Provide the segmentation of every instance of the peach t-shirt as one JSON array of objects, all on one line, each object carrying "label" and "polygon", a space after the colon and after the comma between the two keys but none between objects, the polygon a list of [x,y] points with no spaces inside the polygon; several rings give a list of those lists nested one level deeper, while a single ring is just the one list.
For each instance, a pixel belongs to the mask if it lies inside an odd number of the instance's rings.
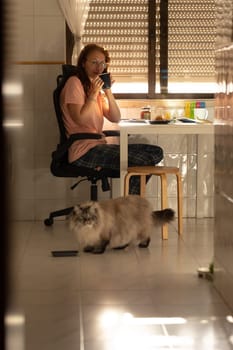
[{"label": "peach t-shirt", "polygon": [[[67,134],[69,136],[76,133],[102,133],[103,124],[104,122],[103,109],[102,107],[104,102],[103,99],[104,97],[100,94],[97,99],[97,103],[92,103],[92,107],[91,114],[88,118],[88,122],[84,124],[76,122],[72,119],[70,115],[68,110],[67,105],[70,104],[84,105],[86,98],[84,90],[81,82],[78,77],[72,75],[67,81],[61,93],[60,98],[61,110],[62,108],[64,122]],[[69,149],[69,161],[70,163],[76,160],[85,154],[89,150],[97,145],[107,143],[103,134],[103,138],[99,139],[89,139],[77,141],[74,142]]]}]

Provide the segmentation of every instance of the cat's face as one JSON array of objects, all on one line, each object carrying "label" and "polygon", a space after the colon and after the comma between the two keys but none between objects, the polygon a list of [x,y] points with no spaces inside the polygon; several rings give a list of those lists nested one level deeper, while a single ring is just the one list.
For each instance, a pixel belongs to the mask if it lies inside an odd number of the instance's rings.
[{"label": "cat's face", "polygon": [[71,214],[71,218],[70,218],[73,223],[73,224],[86,225],[91,226],[95,225],[98,221],[98,204],[95,202],[87,202],[75,206]]}]

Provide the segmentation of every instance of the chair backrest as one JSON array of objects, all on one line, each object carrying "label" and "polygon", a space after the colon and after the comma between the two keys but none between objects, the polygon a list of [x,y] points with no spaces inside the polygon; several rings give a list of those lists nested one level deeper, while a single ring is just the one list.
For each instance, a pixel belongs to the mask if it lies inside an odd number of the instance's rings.
[{"label": "chair backrest", "polygon": [[[63,116],[60,104],[60,95],[63,88],[68,78],[76,74],[77,70],[76,66],[68,65],[62,65],[62,74],[57,76],[57,86],[53,93],[53,100],[56,117],[59,130],[59,143],[56,150],[52,152],[52,159],[50,167],[51,171],[54,176],[65,177],[75,177],[79,176],[79,172],[81,172],[80,168],[72,166],[68,161],[68,150],[65,145],[68,139],[63,119]],[[63,145],[64,145],[65,152],[59,150],[63,150]]]},{"label": "chair backrest", "polygon": [[76,66],[68,65],[63,65],[62,68],[62,74],[58,75],[57,80],[57,86],[53,93],[53,101],[57,120],[59,128],[60,136],[60,143],[63,144],[67,139],[66,132],[63,120],[62,111],[60,105],[60,94],[65,84],[69,77],[76,75],[77,71],[77,67]]}]

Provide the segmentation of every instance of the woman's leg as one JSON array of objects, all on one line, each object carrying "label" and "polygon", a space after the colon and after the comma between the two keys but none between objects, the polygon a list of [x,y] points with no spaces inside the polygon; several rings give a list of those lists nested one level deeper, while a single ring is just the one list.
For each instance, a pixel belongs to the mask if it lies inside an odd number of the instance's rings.
[{"label": "woman's leg", "polygon": [[99,167],[109,169],[115,170],[119,170],[120,168],[120,156],[119,145],[111,144],[105,144],[101,145],[98,145],[91,149],[85,154],[80,158],[76,160],[73,164],[80,166],[91,168],[95,168]]},{"label": "woman's leg", "polygon": [[[76,165],[93,168],[99,167],[112,169],[115,170],[120,170],[120,149],[119,145],[111,144],[106,145],[99,145],[95,147],[90,150],[83,156],[79,159],[72,163]],[[159,146],[146,144],[128,144],[128,166],[153,165],[158,164],[163,158],[163,150]],[[139,177],[135,177],[131,177],[130,184],[130,194],[140,194],[140,181]],[[148,182],[149,178],[148,176],[147,180]]]},{"label": "woman's leg", "polygon": [[144,144],[129,144],[128,147],[128,166],[153,165],[158,164],[163,158],[163,152],[162,148],[156,145]]},{"label": "woman's leg", "polygon": [[[155,145],[145,144],[129,144],[128,149],[128,166],[142,166],[144,165],[149,166],[153,166],[159,163],[163,158],[163,151],[161,147]],[[132,176],[130,179],[130,194],[140,194],[140,177],[138,176]],[[146,178],[146,182],[148,182],[151,176],[147,176]]]}]

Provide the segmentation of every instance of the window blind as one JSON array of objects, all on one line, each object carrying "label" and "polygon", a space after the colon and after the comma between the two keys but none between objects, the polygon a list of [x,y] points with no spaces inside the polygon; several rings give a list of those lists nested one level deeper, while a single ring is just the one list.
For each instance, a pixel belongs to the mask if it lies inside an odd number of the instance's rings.
[{"label": "window blind", "polygon": [[168,84],[180,82],[215,82],[215,54],[216,32],[216,15],[215,0],[207,0],[203,1],[197,0],[169,0],[168,3]]},{"label": "window blind", "polygon": [[147,82],[148,76],[148,0],[121,1],[121,0],[114,1],[108,0],[94,0],[90,2],[90,7],[88,16],[85,27],[83,38],[83,44],[95,43],[105,47],[110,52],[111,60],[111,72],[116,76],[118,81],[125,82],[132,81]]},{"label": "window blind", "polygon": [[[152,91],[154,95],[163,92],[187,92],[187,84],[191,84],[191,92],[214,92],[204,85],[215,82],[215,53],[216,31],[216,15],[215,0],[128,0],[113,1],[109,0],[91,0],[90,7],[83,35],[83,44],[96,43],[109,50],[111,58],[110,69],[117,81],[120,88],[118,92],[132,92],[147,93]],[[204,86],[203,91],[200,89],[199,82]],[[196,82],[198,91],[193,90]]]}]

